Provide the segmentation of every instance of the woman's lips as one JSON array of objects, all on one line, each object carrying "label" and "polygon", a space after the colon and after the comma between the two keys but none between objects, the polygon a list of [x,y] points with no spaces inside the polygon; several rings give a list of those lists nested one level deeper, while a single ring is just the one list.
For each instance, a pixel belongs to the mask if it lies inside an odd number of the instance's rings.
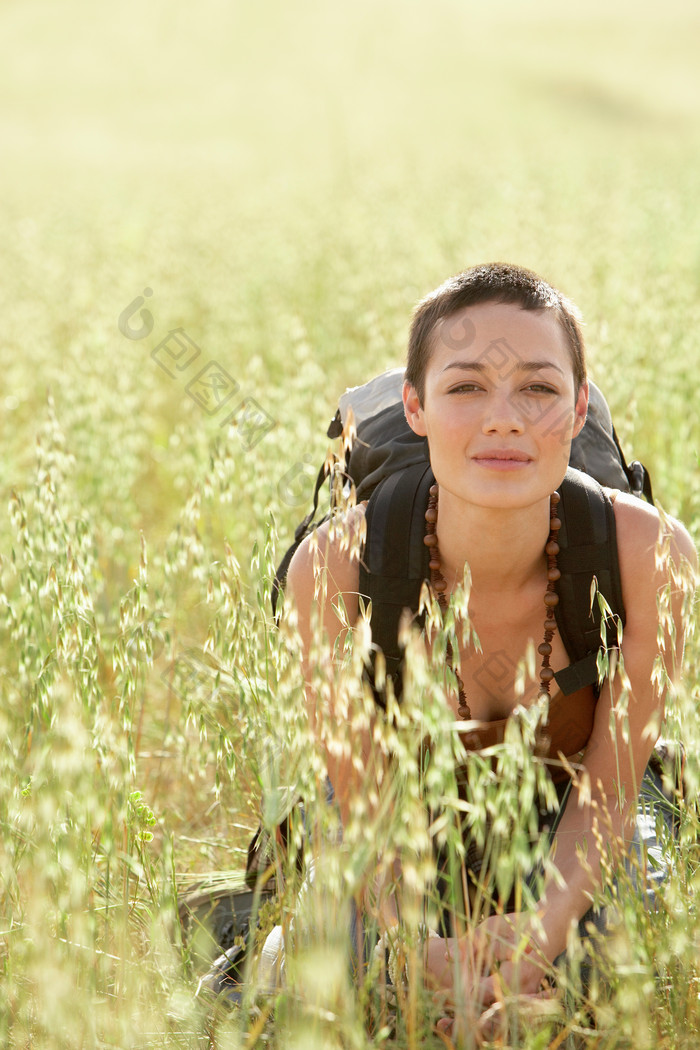
[{"label": "woman's lips", "polygon": [[525,453],[518,450],[494,450],[476,454],[472,459],[479,465],[491,469],[503,471],[520,469],[532,462],[532,458]]}]

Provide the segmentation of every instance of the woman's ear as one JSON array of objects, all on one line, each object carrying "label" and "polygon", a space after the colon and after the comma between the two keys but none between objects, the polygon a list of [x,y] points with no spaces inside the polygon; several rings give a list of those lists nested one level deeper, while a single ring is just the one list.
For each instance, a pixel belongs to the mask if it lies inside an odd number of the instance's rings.
[{"label": "woman's ear", "polygon": [[589,396],[589,389],[588,382],[584,381],[581,385],[576,399],[574,424],[572,437],[576,437],[583,428],[586,420]]},{"label": "woman's ear", "polygon": [[404,381],[403,390],[403,401],[405,417],[410,427],[418,436],[426,436],[427,432],[425,426],[423,411],[418,394],[414,386],[407,381]]}]

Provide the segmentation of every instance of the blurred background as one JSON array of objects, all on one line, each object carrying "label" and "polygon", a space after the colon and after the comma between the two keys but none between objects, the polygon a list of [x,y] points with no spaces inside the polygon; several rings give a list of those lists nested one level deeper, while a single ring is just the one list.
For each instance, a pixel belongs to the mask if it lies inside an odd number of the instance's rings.
[{"label": "blurred background", "polygon": [[[225,370],[275,418],[276,430],[265,440],[272,460],[293,441],[309,444],[342,388],[401,360],[414,301],[450,273],[479,260],[513,260],[540,270],[579,303],[587,320],[592,367],[636,453],[670,472],[667,498],[677,510],[696,438],[692,421],[673,408],[681,390],[696,377],[700,227],[697,172],[700,129],[699,11],[689,0],[664,3],[474,3],[464,0],[299,1],[167,3],[96,5],[78,0],[5,0],[0,8],[2,295],[2,443],[1,487],[16,483],[49,385],[67,427],[77,399],[88,416],[102,410],[129,415],[130,427],[150,432],[150,450],[192,405],[148,356],[154,344],[178,325]],[[117,329],[117,317],[146,287],[152,290],[153,337],[130,345]],[[653,391],[644,426],[635,407]],[[296,412],[312,420],[307,432],[289,417]],[[301,376],[305,378],[290,399],[287,387]]]}]

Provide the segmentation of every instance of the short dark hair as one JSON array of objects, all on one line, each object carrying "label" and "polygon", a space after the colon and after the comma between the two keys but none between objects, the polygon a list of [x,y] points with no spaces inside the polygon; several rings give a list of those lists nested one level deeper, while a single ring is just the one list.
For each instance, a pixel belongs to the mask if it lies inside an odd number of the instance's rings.
[{"label": "short dark hair", "polygon": [[450,278],[422,300],[415,309],[409,337],[406,373],[406,379],[415,387],[422,405],[424,395],[425,375],[432,351],[431,341],[436,324],[467,307],[490,302],[516,305],[525,310],[553,310],[565,335],[571,355],[577,393],[586,377],[585,347],[580,327],[581,319],[579,311],[575,304],[536,274],[528,269],[504,263],[491,263],[472,267]]}]

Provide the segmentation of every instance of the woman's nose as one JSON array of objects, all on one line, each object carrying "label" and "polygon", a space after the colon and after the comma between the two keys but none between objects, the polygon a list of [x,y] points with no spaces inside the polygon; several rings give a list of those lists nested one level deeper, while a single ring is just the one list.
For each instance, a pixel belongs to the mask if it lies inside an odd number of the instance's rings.
[{"label": "woman's nose", "polygon": [[494,392],[488,399],[483,422],[483,429],[485,433],[498,433],[502,434],[521,433],[524,428],[525,421],[523,415],[518,409],[514,399],[508,390]]}]

